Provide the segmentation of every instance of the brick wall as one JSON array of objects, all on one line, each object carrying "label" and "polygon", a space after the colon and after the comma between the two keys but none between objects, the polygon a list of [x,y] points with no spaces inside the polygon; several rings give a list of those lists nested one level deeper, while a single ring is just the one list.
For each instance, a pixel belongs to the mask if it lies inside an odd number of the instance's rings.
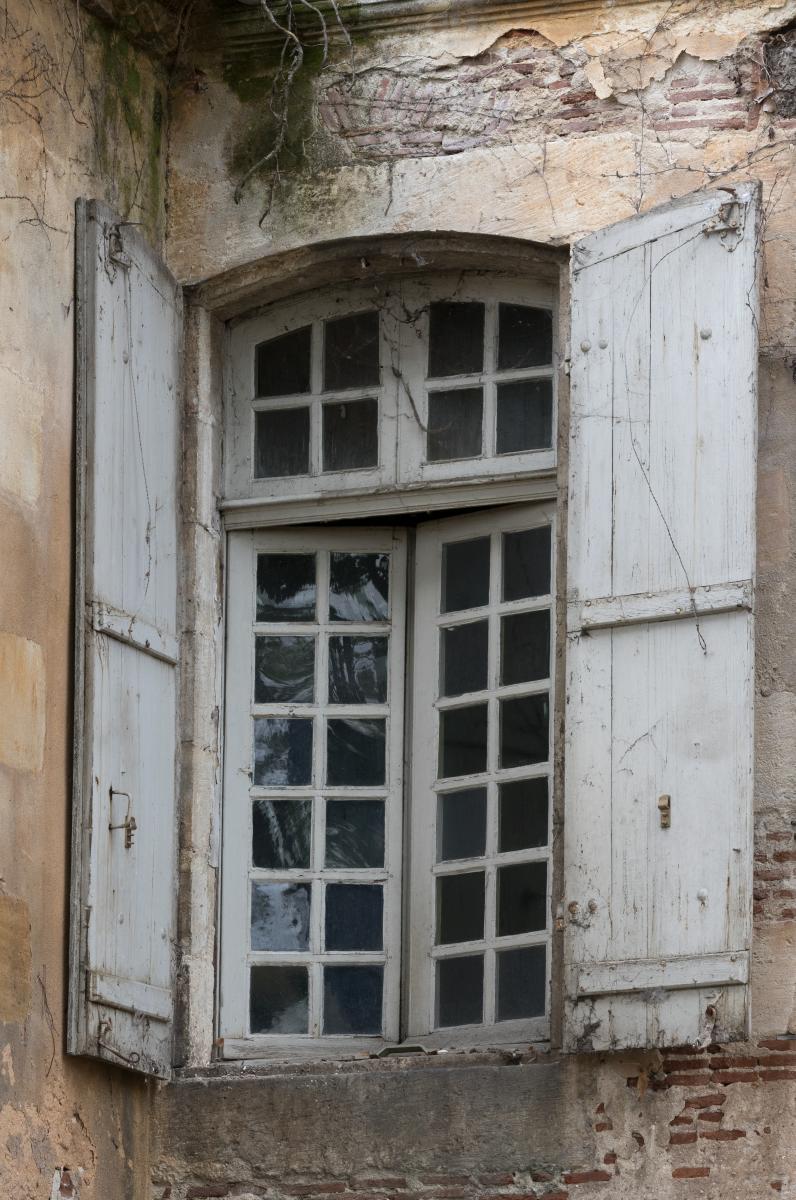
[{"label": "brick wall", "polygon": [[796,921],[796,835],[791,827],[776,817],[767,815],[758,820],[755,835],[754,872],[754,912],[756,925]]}]

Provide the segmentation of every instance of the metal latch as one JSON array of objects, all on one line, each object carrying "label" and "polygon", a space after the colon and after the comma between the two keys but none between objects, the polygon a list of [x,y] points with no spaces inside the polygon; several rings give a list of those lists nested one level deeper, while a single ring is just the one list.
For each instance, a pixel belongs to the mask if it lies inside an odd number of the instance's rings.
[{"label": "metal latch", "polygon": [[[109,790],[111,810],[111,822],[108,826],[108,830],[124,829],[125,833],[124,842],[124,848],[129,849],[132,847],[135,833],[137,829],[137,824],[135,818],[131,813],[131,797],[128,792],[115,789],[111,786]],[[120,796],[126,798],[127,802],[127,807],[124,821],[120,823],[114,824],[112,820],[113,810],[113,799]]]},{"label": "metal latch", "polygon": [[740,201],[734,198],[720,204],[716,215],[702,227],[703,233],[707,235],[718,234],[725,248],[733,250],[743,235],[744,221],[744,208]]},{"label": "metal latch", "polygon": [[659,795],[657,803],[660,817],[660,827],[667,830],[671,825],[671,796],[667,794]]}]

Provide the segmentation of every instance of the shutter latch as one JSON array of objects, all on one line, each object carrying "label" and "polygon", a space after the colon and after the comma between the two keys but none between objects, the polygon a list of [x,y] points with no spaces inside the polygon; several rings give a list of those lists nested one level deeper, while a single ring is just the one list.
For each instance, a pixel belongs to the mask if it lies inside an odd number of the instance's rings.
[{"label": "shutter latch", "polygon": [[671,825],[671,796],[667,794],[663,794],[658,797],[657,805],[659,810],[660,820],[660,827],[667,830]]},{"label": "shutter latch", "polygon": [[[111,786],[109,790],[111,809],[111,822],[108,826],[108,830],[124,829],[125,833],[124,842],[125,849],[129,849],[133,846],[134,835],[137,829],[137,824],[135,818],[131,813],[131,797],[128,792],[115,789]],[[120,823],[114,824],[112,820],[113,810],[113,803],[114,797],[124,797],[127,801],[127,807],[124,821]]]}]

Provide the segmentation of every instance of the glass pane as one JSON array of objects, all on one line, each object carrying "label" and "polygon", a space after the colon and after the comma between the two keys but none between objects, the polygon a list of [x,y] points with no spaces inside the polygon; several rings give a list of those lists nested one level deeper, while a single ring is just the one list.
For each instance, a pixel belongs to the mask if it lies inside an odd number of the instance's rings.
[{"label": "glass pane", "polygon": [[314,673],[315,643],[313,637],[289,636],[266,636],[258,635],[255,639],[255,684],[254,695],[255,703],[273,703],[290,701],[311,703],[314,695]]},{"label": "glass pane", "polygon": [[310,412],[308,406],[295,408],[262,410],[255,413],[255,433],[254,478],[273,478],[309,474]]},{"label": "glass pane", "polygon": [[483,939],[484,935],[485,875],[483,871],[458,875],[437,876],[437,905],[436,944],[446,944]]},{"label": "glass pane", "polygon": [[263,882],[258,881],[251,884],[251,950],[256,951],[305,951],[309,946],[311,887],[309,883]]},{"label": "glass pane", "polygon": [[454,696],[485,689],[487,685],[488,639],[488,620],[484,620],[441,630],[441,695]]},{"label": "glass pane", "polygon": [[381,553],[360,554],[336,552],[331,554],[331,566],[329,616],[330,621],[382,621],[388,619],[389,569],[389,555]]},{"label": "glass pane", "polygon": [[550,671],[550,610],[519,613],[504,616],[501,620],[501,684],[506,685],[548,678]]},{"label": "glass pane", "polygon": [[302,786],[311,783],[312,763],[313,719],[277,718],[259,718],[254,718],[254,785],[266,787]]},{"label": "glass pane", "polygon": [[430,307],[428,377],[440,377],[481,372],[483,368],[484,324],[484,304],[477,302],[433,302]]},{"label": "glass pane", "polygon": [[332,951],[381,950],[383,945],[383,887],[379,884],[331,884],[326,885],[325,908],[325,950]]},{"label": "glass pane", "polygon": [[499,786],[499,852],[503,853],[546,845],[548,840],[548,781],[546,777],[509,782]]},{"label": "glass pane", "polygon": [[362,966],[324,966],[324,1003],[323,1032],[328,1035],[339,1034],[379,1034],[382,1030],[382,1009],[383,967],[375,965]]},{"label": "glass pane", "polygon": [[461,708],[440,713],[440,774],[443,779],[454,776],[480,773],[486,770],[487,754],[487,703]]},{"label": "glass pane", "polygon": [[497,956],[497,1021],[544,1016],[546,985],[546,950],[543,945],[499,952]]},{"label": "glass pane", "polygon": [[552,364],[552,314],[550,310],[511,304],[499,304],[498,370],[503,370],[542,366]]},{"label": "glass pane", "polygon": [[437,963],[437,1026],[442,1027],[481,1023],[483,1018],[483,955],[470,955],[461,957],[441,959]]},{"label": "glass pane", "polygon": [[483,537],[478,539],[449,543],[443,545],[441,611],[446,613],[484,606],[489,603],[490,547],[490,537]]},{"label": "glass pane", "polygon": [[496,450],[498,454],[514,453],[520,451],[551,448],[552,444],[553,428],[552,379],[538,379],[499,384],[497,388],[497,411]]},{"label": "glass pane", "polygon": [[281,335],[259,344],[256,348],[256,393],[258,397],[273,397],[306,393],[310,391],[311,326],[306,326],[291,332]]},{"label": "glass pane", "polygon": [[548,738],[549,706],[547,693],[527,696],[500,701],[500,767],[506,769],[544,762],[548,759]]},{"label": "glass pane", "polygon": [[331,390],[376,385],[380,384],[379,359],[379,313],[374,310],[326,321],[324,327],[324,390]]},{"label": "glass pane", "polygon": [[498,868],[498,901],[497,934],[503,936],[544,930],[546,926],[547,905],[546,896],[547,862],[532,862]]},{"label": "glass pane", "polygon": [[354,402],[323,404],[323,471],[338,471],[369,467],[378,465],[378,402],[374,398]]},{"label": "glass pane", "polygon": [[474,788],[438,795],[438,861],[444,861],[482,856],[485,852],[486,838],[486,816],[487,794],[485,788]]},{"label": "glass pane", "polygon": [[329,641],[329,702],[358,704],[385,703],[387,698],[387,675],[388,637],[330,636]]},{"label": "glass pane", "polygon": [[252,862],[254,867],[268,869],[285,869],[310,868],[310,856],[312,801],[306,800],[270,800],[258,799],[253,802],[252,819]]},{"label": "glass pane", "polygon": [[289,1034],[306,1034],[308,1030],[308,970],[303,966],[252,966],[250,981],[250,1033]]},{"label": "glass pane", "polygon": [[427,433],[427,460],[432,462],[477,457],[482,451],[483,396],[481,387],[444,391],[431,391],[428,398],[429,406]]},{"label": "glass pane", "polygon": [[257,593],[256,618],[257,622],[313,621],[315,616],[315,556],[310,554],[259,554],[257,562]]},{"label": "glass pane", "polygon": [[508,533],[503,535],[503,601],[510,601],[549,594],[551,582],[551,536],[550,525],[528,530]]},{"label": "glass pane", "polygon": [[386,722],[382,719],[332,719],[327,721],[327,785],[369,787],[383,785],[385,777]]},{"label": "glass pane", "polygon": [[385,833],[384,828],[384,802],[380,800],[328,800],[326,806],[326,843],[325,864],[326,868],[379,868],[384,866]]}]

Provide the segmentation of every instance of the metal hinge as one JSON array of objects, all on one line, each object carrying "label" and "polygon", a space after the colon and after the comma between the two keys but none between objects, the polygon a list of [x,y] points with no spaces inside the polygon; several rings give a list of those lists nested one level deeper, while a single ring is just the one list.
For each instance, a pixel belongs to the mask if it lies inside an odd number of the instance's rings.
[{"label": "metal hinge", "polygon": [[733,250],[743,236],[745,207],[737,198],[731,198],[721,204],[715,216],[703,226],[702,230],[705,235],[718,235],[726,249]]}]

